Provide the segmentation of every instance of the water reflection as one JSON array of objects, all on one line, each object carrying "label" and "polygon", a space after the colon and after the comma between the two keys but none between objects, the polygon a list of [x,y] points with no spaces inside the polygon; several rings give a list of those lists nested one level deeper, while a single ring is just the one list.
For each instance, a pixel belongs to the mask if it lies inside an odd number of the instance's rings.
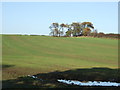
[{"label": "water reflection", "polygon": [[120,86],[120,83],[112,82],[107,82],[95,81],[91,82],[93,81],[83,82],[70,80],[64,80],[60,79],[62,80],[58,80],[58,82],[62,82],[63,83],[76,85],[83,86]]}]

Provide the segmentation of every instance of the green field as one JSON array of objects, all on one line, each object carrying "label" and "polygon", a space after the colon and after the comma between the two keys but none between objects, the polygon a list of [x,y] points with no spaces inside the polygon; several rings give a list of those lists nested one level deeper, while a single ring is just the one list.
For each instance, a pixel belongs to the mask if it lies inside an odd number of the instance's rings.
[{"label": "green field", "polygon": [[58,70],[59,71],[63,71],[67,70],[84,68],[101,67],[113,68],[112,69],[118,68],[118,40],[109,39],[101,38],[80,37],[59,37],[41,36],[37,36],[17,35],[3,35],[2,38],[2,54],[3,74],[3,80],[5,80],[19,77],[20,76],[28,75],[29,74],[31,75],[41,73],[45,73],[54,71]]}]

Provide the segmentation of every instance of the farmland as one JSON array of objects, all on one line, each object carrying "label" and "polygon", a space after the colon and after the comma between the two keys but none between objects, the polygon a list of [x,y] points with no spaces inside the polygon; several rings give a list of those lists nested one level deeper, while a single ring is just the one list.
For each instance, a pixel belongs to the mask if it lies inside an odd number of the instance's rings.
[{"label": "farmland", "polygon": [[84,68],[84,69],[96,67],[116,69],[118,68],[118,40],[112,39],[99,38],[85,37],[58,37],[42,36],[38,36],[18,35],[3,35],[2,38],[2,64],[3,68],[2,79],[5,80],[13,79],[17,78],[21,76],[32,75],[42,73],[47,73],[56,71],[60,71],[63,72],[69,70],[80,69]]}]

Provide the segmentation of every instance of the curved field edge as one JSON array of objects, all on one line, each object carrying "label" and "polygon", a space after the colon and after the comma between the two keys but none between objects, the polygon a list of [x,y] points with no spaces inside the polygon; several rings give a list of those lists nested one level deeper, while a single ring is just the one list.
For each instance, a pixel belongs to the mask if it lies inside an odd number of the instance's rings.
[{"label": "curved field edge", "polygon": [[3,68],[3,79],[15,78],[19,76],[31,74],[44,73],[59,70],[59,71],[63,71],[71,69],[83,68],[102,67],[114,68],[118,68],[118,40],[108,39],[100,38],[80,37],[79,38],[73,37],[57,37],[41,36],[13,35],[3,35],[2,38],[2,64],[5,65],[9,65],[10,67]]}]

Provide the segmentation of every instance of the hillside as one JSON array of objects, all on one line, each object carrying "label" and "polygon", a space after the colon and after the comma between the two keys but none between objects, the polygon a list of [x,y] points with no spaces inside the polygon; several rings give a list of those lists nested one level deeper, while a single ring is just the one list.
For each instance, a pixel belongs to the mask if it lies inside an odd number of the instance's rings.
[{"label": "hillside", "polygon": [[3,35],[2,40],[2,52],[3,72],[3,79],[6,79],[15,78],[19,76],[31,74],[44,73],[59,70],[59,71],[63,71],[72,69],[83,68],[101,67],[116,68],[117,68],[118,64],[118,40],[109,39],[84,37],[57,37],[41,36],[37,36],[17,35]]}]

